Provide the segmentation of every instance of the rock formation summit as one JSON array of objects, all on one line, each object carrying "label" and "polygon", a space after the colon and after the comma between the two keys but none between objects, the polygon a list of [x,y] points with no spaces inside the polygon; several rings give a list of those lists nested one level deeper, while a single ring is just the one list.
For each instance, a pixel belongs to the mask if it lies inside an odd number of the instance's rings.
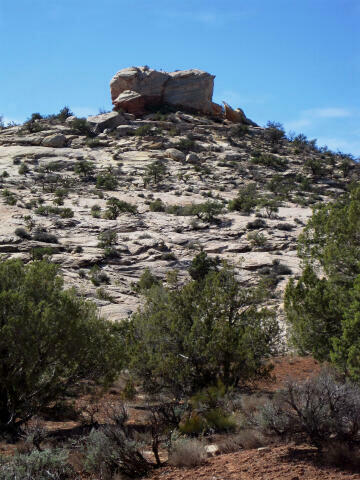
[{"label": "rock formation summit", "polygon": [[252,124],[241,109],[234,110],[226,103],[224,109],[212,101],[215,76],[198,69],[170,72],[158,71],[143,65],[143,67],[131,67],[120,70],[112,79],[110,83],[111,97],[115,110],[120,110],[137,115],[142,115],[148,107],[167,105],[194,112],[223,117],[231,121]]}]

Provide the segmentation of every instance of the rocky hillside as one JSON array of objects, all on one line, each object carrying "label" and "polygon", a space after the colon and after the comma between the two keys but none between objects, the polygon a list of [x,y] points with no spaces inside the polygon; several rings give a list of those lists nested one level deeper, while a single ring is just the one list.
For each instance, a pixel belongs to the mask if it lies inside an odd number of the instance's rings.
[{"label": "rocky hillside", "polygon": [[298,273],[299,263],[296,254],[297,238],[311,213],[311,206],[317,202],[325,202],[345,191],[351,181],[358,179],[358,166],[349,157],[318,148],[303,136],[287,139],[277,124],[264,128],[230,121],[225,118],[194,114],[160,106],[153,112],[140,115],[112,112],[81,120],[69,115],[66,109],[59,114],[43,118],[36,114],[23,125],[0,129],[1,220],[0,253],[4,256],[21,258],[26,261],[46,255],[61,266],[66,282],[97,303],[103,314],[115,320],[126,317],[138,308],[140,298],[134,286],[146,268],[164,280],[169,271],[176,270],[181,278],[186,278],[189,262],[200,249],[235,265],[241,279],[247,283],[263,282],[272,294],[272,302],[280,308],[283,289],[289,277]]}]

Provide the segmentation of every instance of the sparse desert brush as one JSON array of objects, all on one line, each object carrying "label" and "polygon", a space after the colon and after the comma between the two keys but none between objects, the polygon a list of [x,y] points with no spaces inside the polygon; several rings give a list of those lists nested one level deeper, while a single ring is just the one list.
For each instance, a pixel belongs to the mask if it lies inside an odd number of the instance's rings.
[{"label": "sparse desert brush", "polygon": [[180,438],[173,444],[169,456],[169,462],[172,466],[179,467],[193,467],[198,466],[206,462],[207,454],[204,446],[199,440],[193,439],[184,438]]}]

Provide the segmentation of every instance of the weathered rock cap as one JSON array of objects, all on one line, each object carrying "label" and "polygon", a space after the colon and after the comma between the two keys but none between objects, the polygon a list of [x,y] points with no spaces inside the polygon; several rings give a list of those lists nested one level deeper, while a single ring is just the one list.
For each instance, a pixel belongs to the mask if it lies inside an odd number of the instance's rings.
[{"label": "weathered rock cap", "polygon": [[[131,111],[135,100],[135,93],[140,95],[136,97],[137,113],[140,109],[141,103],[143,103],[143,110],[146,106],[166,104],[187,109],[209,114],[213,112],[212,99],[215,76],[201,70],[195,69],[171,72],[171,73],[154,70],[147,67],[130,67],[119,71],[112,79],[110,83],[111,96],[115,109],[123,109],[126,111]],[[132,92],[131,102],[127,103],[128,93],[123,99],[122,95],[124,92]]]},{"label": "weathered rock cap", "polygon": [[148,107],[164,105],[168,105],[193,112],[206,114],[223,118],[238,123],[256,124],[247,118],[241,109],[234,110],[224,101],[224,108],[212,101],[215,76],[201,70],[194,69],[170,72],[158,71],[143,65],[143,67],[131,67],[123,69],[116,73],[110,83],[111,97],[115,110],[126,112],[140,116],[144,114]]}]

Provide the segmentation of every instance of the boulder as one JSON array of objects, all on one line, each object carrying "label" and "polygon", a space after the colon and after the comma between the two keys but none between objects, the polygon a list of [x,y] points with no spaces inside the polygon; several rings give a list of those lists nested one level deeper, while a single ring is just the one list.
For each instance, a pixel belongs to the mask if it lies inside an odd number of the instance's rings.
[{"label": "boulder", "polygon": [[116,132],[118,136],[126,136],[131,131],[135,129],[131,126],[127,125],[121,125],[116,128]]},{"label": "boulder", "polygon": [[192,152],[190,152],[186,157],[186,162],[192,164],[197,164],[199,162],[199,158],[198,155]]},{"label": "boulder", "polygon": [[223,102],[224,106],[224,118],[234,123],[241,123],[254,126],[257,126],[257,124],[251,120],[247,118],[243,110],[239,108],[235,110],[227,103],[225,101]]},{"label": "boulder", "polygon": [[212,102],[211,106],[212,110],[212,114],[215,116],[219,116],[219,117],[223,115],[223,110],[222,106],[216,103]]},{"label": "boulder", "polygon": [[131,67],[120,70],[111,80],[110,84],[111,96],[114,109],[137,115],[143,115],[147,107],[168,105],[192,112],[207,114],[228,119],[232,122],[254,125],[245,115],[241,109],[233,110],[228,104],[224,102],[225,109],[212,101],[215,76],[198,69],[192,69],[180,71],[168,72],[158,71],[143,65],[143,67]]},{"label": "boulder", "polygon": [[237,123],[245,123],[246,117],[243,112],[239,109],[238,110],[234,110],[228,103],[224,102],[223,101],[224,107],[224,115],[226,119],[232,122]]},{"label": "boulder", "polygon": [[157,102],[161,102],[165,82],[167,81],[169,77],[168,73],[154,70],[146,67],[131,67],[120,70],[112,79],[110,83],[111,96],[113,103],[123,91],[129,90],[137,92],[147,98],[147,102],[152,101]]},{"label": "boulder", "polygon": [[66,138],[64,135],[60,134],[54,134],[44,138],[42,141],[42,145],[48,147],[63,148],[66,144]]},{"label": "boulder", "polygon": [[170,77],[165,86],[163,97],[164,103],[185,108],[187,109],[209,114],[212,113],[212,99],[215,76],[203,71],[195,69],[180,71],[169,73]]},{"label": "boulder", "polygon": [[183,152],[177,149],[173,148],[170,148],[165,151],[166,156],[176,161],[182,162],[185,161],[186,156],[185,155]]},{"label": "boulder", "polygon": [[90,125],[95,133],[97,134],[102,132],[106,129],[113,129],[120,125],[126,124],[127,122],[123,116],[117,112],[112,112],[88,117],[87,121]]},{"label": "boulder", "polygon": [[[195,69],[171,72],[171,73],[157,71],[146,67],[130,67],[119,71],[112,79],[110,83],[111,96],[115,109],[122,109],[129,113],[141,114],[143,106],[149,106],[167,104],[203,113],[213,113],[212,98],[214,82],[214,76],[206,72]],[[135,98],[135,93],[138,94]],[[122,96],[126,93],[125,97]]]},{"label": "boulder", "polygon": [[126,90],[119,94],[113,102],[116,110],[123,110],[129,113],[136,115],[142,115],[145,111],[145,97],[137,92],[130,90]]}]

